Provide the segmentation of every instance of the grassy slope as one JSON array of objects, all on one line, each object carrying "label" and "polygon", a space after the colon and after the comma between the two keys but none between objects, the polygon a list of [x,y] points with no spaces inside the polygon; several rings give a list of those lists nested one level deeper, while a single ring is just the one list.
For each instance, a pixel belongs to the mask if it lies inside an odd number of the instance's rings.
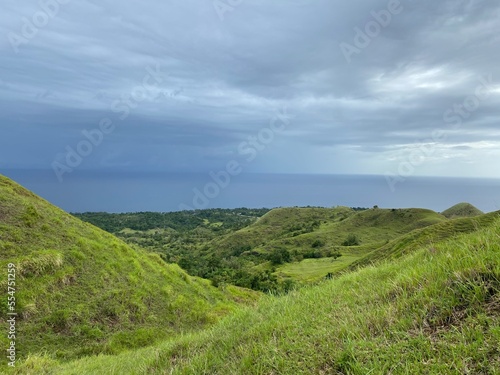
[{"label": "grassy slope", "polygon": [[486,227],[470,234],[461,234],[421,248],[396,260],[365,268],[279,298],[265,297],[256,309],[245,308],[210,329],[165,342],[157,346],[114,356],[102,356],[84,359],[61,366],[45,358],[34,358],[18,373],[75,374],[367,374],[494,374],[500,372],[500,219],[496,218]]},{"label": "grassy slope", "polygon": [[318,239],[322,241],[326,247],[336,247],[340,246],[349,234],[354,234],[358,237],[360,244],[370,248],[374,248],[389,240],[416,229],[446,221],[445,217],[433,211],[424,209],[372,209],[356,213],[350,216],[345,220],[335,222],[324,222],[317,231],[299,236],[295,238],[277,242],[272,244],[279,245],[280,243],[297,246],[310,247],[313,242]]},{"label": "grassy slope", "polygon": [[[419,209],[371,209],[358,212],[346,207],[326,208],[281,208],[271,210],[251,225],[228,234],[222,234],[210,241],[215,235],[197,238],[195,232],[190,233],[188,238],[180,241],[175,251],[172,246],[172,235],[165,230],[134,232],[130,230],[123,230],[120,234],[126,241],[134,243],[136,236],[141,236],[142,242],[137,242],[144,246],[153,242],[148,248],[155,251],[166,251],[170,260],[180,264],[192,273],[225,282],[248,286],[253,276],[241,275],[240,269],[251,275],[257,274],[272,273],[277,279],[278,284],[288,281],[308,282],[319,280],[329,273],[336,272],[348,266],[389,241],[415,229],[446,221],[445,217],[431,210]],[[285,249],[290,253],[292,262],[275,268],[268,260],[271,253],[277,249]],[[361,246],[349,247],[341,246],[349,234],[355,234],[361,242]],[[125,217],[137,218],[136,216],[147,215],[150,220],[151,212],[142,214],[106,215],[114,219],[119,221]],[[105,221],[106,214],[85,214],[82,216],[97,216]],[[157,241],[158,238],[168,242],[168,250]],[[256,288],[264,288],[270,286],[264,282],[259,284]],[[337,259],[327,258],[339,253],[343,255]],[[199,246],[192,245],[193,239],[199,242]],[[218,264],[210,269],[207,264]],[[159,218],[152,221],[157,224]],[[302,259],[311,257],[319,259]],[[272,285],[279,289],[279,285]]]},{"label": "grassy slope", "polygon": [[352,263],[349,267],[350,270],[375,263],[382,260],[395,259],[420,247],[425,246],[431,246],[435,243],[447,239],[461,233],[470,233],[490,225],[500,216],[500,211],[496,211],[491,213],[472,218],[462,218],[445,221],[429,227],[421,228],[399,237],[393,240]]},{"label": "grassy slope", "polygon": [[287,263],[277,268],[275,274],[280,280],[291,279],[303,283],[315,282],[324,279],[326,275],[336,273],[344,269],[357,260],[363,255],[359,255],[352,251],[351,253],[345,254],[338,258],[330,257],[314,259],[305,259],[299,262]]},{"label": "grassy slope", "polygon": [[[336,259],[308,259],[301,262],[283,265],[278,270],[278,275],[282,277],[289,277],[302,281],[316,281],[322,279],[329,273],[334,273],[344,270],[349,271],[378,262],[382,260],[395,259],[422,246],[431,246],[435,243],[461,233],[470,233],[489,225],[500,216],[500,211],[471,218],[463,218],[451,220],[444,220],[434,214],[430,214],[425,220],[429,219],[434,220],[436,224],[416,229],[395,238],[380,246],[356,246],[345,248],[341,251],[343,256]],[[371,227],[365,222],[360,227],[364,230]],[[403,228],[405,223],[401,223],[398,227]],[[411,210],[405,210],[407,216]],[[418,227],[420,225],[418,221],[414,225]],[[398,228],[395,224],[392,229]]]},{"label": "grassy slope", "polygon": [[[18,325],[18,352],[21,357],[39,351],[46,351],[59,358],[67,358],[101,352],[115,353],[127,348],[143,346],[159,339],[164,339],[180,332],[206,326],[235,308],[237,300],[254,300],[255,293],[230,286],[224,291],[211,287],[209,281],[189,276],[176,265],[167,265],[156,255],[132,248],[109,234],[89,224],[84,223],[50,204],[5,177],[0,176],[0,268],[5,271],[9,262],[17,265],[17,311],[20,315]],[[0,310],[2,325],[6,323],[6,296],[3,292]],[[7,335],[0,335],[0,346],[7,347]],[[7,291],[6,276],[1,282],[1,290]]]},{"label": "grassy slope", "polygon": [[258,219],[256,223],[226,236],[224,238],[215,240],[212,247],[220,249],[222,251],[231,251],[243,246],[249,246],[253,248],[265,247],[279,239],[299,236],[305,232],[313,231],[316,227],[314,223],[318,225],[323,221],[335,222],[348,217],[355,213],[352,209],[345,207],[338,207],[336,208],[278,208],[272,210]]},{"label": "grassy slope", "polygon": [[[227,236],[222,242],[213,241],[218,247],[227,248],[232,243],[241,246],[245,244],[254,246],[252,252],[267,254],[274,248],[284,248],[293,253],[303,254],[316,250],[332,249],[343,255],[339,258],[306,259],[302,261],[289,263],[279,267],[274,274],[281,280],[290,279],[301,282],[308,282],[320,280],[326,275],[343,269],[384,245],[388,241],[416,229],[448,221],[445,217],[433,211],[424,209],[372,209],[356,212],[344,207],[330,209],[293,208],[273,210],[264,216],[253,225]],[[296,235],[288,228],[299,223],[309,223],[313,221],[320,221],[320,225],[310,232]],[[361,242],[361,246],[346,247],[341,245],[349,234],[355,234]],[[315,241],[321,241],[321,246],[313,248]]]},{"label": "grassy slope", "polygon": [[446,221],[445,217],[430,210],[420,209],[373,209],[357,212],[345,207],[335,208],[286,208],[274,209],[262,217],[254,224],[214,241],[210,247],[210,251],[228,252],[246,246],[259,253],[267,253],[277,247],[284,247],[299,253],[310,251],[313,244],[317,239],[323,241],[322,247],[338,248],[350,233],[355,233],[363,245],[371,245],[370,249],[388,240],[415,229],[441,222]]},{"label": "grassy slope", "polygon": [[483,214],[483,212],[472,205],[468,203],[459,203],[442,212],[442,216],[443,215],[448,218],[469,217],[473,217],[478,216]]}]

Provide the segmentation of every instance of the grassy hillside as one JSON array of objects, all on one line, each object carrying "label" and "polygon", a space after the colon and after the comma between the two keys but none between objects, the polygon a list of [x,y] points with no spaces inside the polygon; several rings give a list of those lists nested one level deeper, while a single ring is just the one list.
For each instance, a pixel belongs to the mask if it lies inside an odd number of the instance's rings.
[{"label": "grassy hillside", "polygon": [[[429,245],[454,236],[461,233],[470,233],[489,225],[500,215],[500,211],[471,218],[464,218],[452,220],[446,220],[443,216],[427,210],[413,209],[398,210],[387,210],[378,215],[378,222],[366,219],[373,218],[374,211],[370,210],[356,215],[346,222],[347,226],[343,228],[346,232],[350,230],[359,233],[378,234],[381,240],[384,234],[388,235],[385,242],[377,242],[361,246],[344,247],[341,251],[342,256],[338,258],[306,259],[300,262],[286,264],[278,268],[276,274],[281,278],[290,278],[305,281],[319,281],[329,274],[331,275],[344,270],[348,271],[384,260],[397,258],[416,249],[425,245]],[[357,222],[358,226],[353,226],[349,221]],[[403,234],[397,236],[397,228]],[[381,225],[379,218],[384,218]],[[418,219],[412,222],[413,217]]]},{"label": "grassy hillside", "polygon": [[[318,230],[295,240],[298,245],[306,248],[313,243],[321,243],[320,248],[335,248],[341,256],[316,259],[308,259],[283,265],[278,268],[275,273],[279,280],[289,279],[304,282],[315,282],[331,276],[343,270],[351,270],[362,265],[366,265],[377,259],[385,258],[396,244],[407,244],[406,237],[415,237],[423,241],[419,234],[424,228],[428,228],[429,238],[433,238],[433,228],[449,221],[444,216],[430,210],[413,208],[407,209],[371,209],[351,215],[348,219],[335,223],[326,223]],[[349,235],[354,235],[360,244],[355,246],[341,246]],[[450,235],[460,231],[450,231]]]},{"label": "grassy hillside", "polygon": [[[392,240],[413,230],[448,221],[445,217],[433,211],[424,209],[369,209],[358,211],[345,207],[334,208],[282,208],[272,210],[252,225],[212,241],[199,250],[199,259],[210,259],[211,269],[195,261],[187,265],[186,269],[201,276],[213,279],[220,278],[225,281],[252,288],[263,289],[289,289],[293,284],[320,280],[326,275],[343,269]],[[355,239],[355,243],[347,243],[352,235]]]},{"label": "grassy hillside", "polygon": [[468,203],[460,203],[455,205],[444,211],[441,213],[446,217],[452,219],[452,218],[465,217],[473,217],[478,216],[483,214],[483,212],[472,205]]},{"label": "grassy hillside", "polygon": [[216,239],[212,247],[216,247],[221,251],[234,255],[239,255],[245,251],[258,247],[265,248],[275,241],[285,238],[290,238],[313,232],[319,228],[322,223],[333,223],[341,221],[356,213],[353,209],[345,207],[337,207],[335,208],[280,208],[274,209],[264,215],[253,224],[247,227],[226,236],[220,239]]},{"label": "grassy hillside", "polygon": [[405,235],[401,236],[374,250],[351,264],[347,269],[351,270],[385,260],[395,259],[400,257],[423,246],[433,246],[433,244],[452,237],[462,233],[471,233],[480,229],[487,227],[500,217],[500,211],[490,213],[471,218],[460,218],[439,223],[435,225],[413,231]]},{"label": "grassy hillside", "polygon": [[[264,209],[208,210],[160,214],[156,213],[117,214],[87,213],[78,216],[114,233],[129,243],[136,244],[160,254],[166,261],[177,263],[191,274],[210,279],[217,285],[228,283],[264,291],[288,291],[294,284],[320,280],[328,274],[338,272],[394,239],[413,230],[443,222],[447,220],[444,216],[430,210],[420,209],[354,209],[346,207],[325,208],[313,207],[276,208],[268,212]],[[238,225],[251,224],[239,230]]]},{"label": "grassy hillside", "polygon": [[491,217],[490,224],[475,232],[437,241],[430,246],[425,245],[395,260],[383,262],[277,298],[265,297],[256,309],[245,308],[209,329],[164,342],[156,346],[113,356],[99,356],[61,365],[47,357],[32,358],[18,373],[67,374],[381,374],[500,374],[500,219]]},{"label": "grassy hillside", "polygon": [[[6,272],[8,262],[16,265],[16,311],[18,315],[18,355],[22,357],[35,352],[46,351],[56,358],[66,359],[98,353],[116,353],[126,349],[148,345],[159,339],[164,339],[180,332],[191,331],[215,322],[222,316],[234,310],[237,301],[255,300],[255,293],[229,286],[224,290],[213,288],[209,281],[190,276],[176,265],[167,265],[158,255],[132,248],[117,238],[58,209],[5,177],[0,176],[0,268]],[[2,298],[0,309],[2,325],[6,324],[7,302],[7,277],[1,280]],[[0,346],[7,348],[7,335],[0,335]]]},{"label": "grassy hillside", "polygon": [[293,247],[296,251],[302,249],[302,253],[307,253],[312,248],[320,249],[328,248],[346,252],[345,243],[349,235],[354,235],[359,245],[364,246],[363,250],[372,249],[389,240],[416,229],[446,221],[445,217],[431,210],[419,209],[370,209],[352,214],[341,220],[330,220],[322,222],[313,232],[302,234],[298,236],[289,236],[272,240],[261,246],[266,251],[270,251],[274,248],[282,246]]}]

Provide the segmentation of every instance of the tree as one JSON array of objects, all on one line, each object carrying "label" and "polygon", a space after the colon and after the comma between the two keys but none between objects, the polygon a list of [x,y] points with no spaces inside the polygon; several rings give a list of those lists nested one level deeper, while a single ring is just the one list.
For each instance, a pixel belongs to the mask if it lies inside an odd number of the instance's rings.
[{"label": "tree", "polygon": [[355,234],[349,234],[345,241],[341,244],[344,246],[355,246],[359,245],[359,241],[360,242],[358,238]]},{"label": "tree", "polygon": [[275,248],[270,254],[268,259],[270,260],[273,265],[277,265],[282,264],[286,262],[290,262],[291,258],[291,256],[288,250],[283,248]]},{"label": "tree", "polygon": [[319,239],[317,239],[311,244],[312,248],[315,248],[324,246],[324,242]]}]

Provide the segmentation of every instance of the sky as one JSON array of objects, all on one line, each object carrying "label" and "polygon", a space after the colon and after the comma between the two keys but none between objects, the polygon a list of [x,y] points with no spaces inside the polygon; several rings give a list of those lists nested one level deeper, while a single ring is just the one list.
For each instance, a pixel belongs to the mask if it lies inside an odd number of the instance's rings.
[{"label": "sky", "polygon": [[210,173],[244,164],[246,171],[260,173],[372,174],[401,179],[412,176],[500,177],[496,162],[500,156],[500,2],[485,0],[392,0],[388,1],[292,0],[145,0],[137,3],[114,0],[62,0],[24,1],[4,0],[0,17],[0,170],[50,169],[55,182],[87,170],[105,171],[122,170]]}]

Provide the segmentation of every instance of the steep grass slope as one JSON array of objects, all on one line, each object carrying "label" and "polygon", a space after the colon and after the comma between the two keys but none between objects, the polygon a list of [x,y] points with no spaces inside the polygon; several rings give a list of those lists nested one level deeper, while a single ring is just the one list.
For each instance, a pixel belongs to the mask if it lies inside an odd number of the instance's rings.
[{"label": "steep grass slope", "polygon": [[337,222],[345,219],[356,212],[348,207],[337,207],[335,208],[278,208],[272,210],[258,219],[256,223],[214,241],[212,247],[222,251],[237,255],[241,254],[243,251],[257,247],[262,247],[280,239],[299,236],[303,234],[312,232],[319,228],[322,222]]},{"label": "steep grass slope", "polygon": [[471,204],[463,202],[453,206],[446,210],[442,212],[444,216],[451,219],[461,217],[473,217],[478,216],[484,213]]},{"label": "steep grass slope", "polygon": [[462,233],[471,233],[489,226],[500,217],[500,211],[494,212],[475,217],[467,218],[460,218],[446,221],[427,227],[415,230],[407,234],[400,236],[352,263],[347,270],[351,270],[385,260],[389,260],[398,258],[415,250],[423,246],[428,246],[432,248],[433,244],[447,239]]},{"label": "steep grass slope", "polygon": [[[463,218],[452,220],[447,220],[441,215],[429,210],[414,209],[396,210],[387,210],[375,221],[366,219],[374,217],[372,209],[353,216],[345,222],[349,225],[343,228],[345,232],[359,233],[364,232],[376,239],[375,234],[379,232],[380,240],[384,235],[388,236],[385,242],[377,242],[361,246],[344,247],[339,252],[343,255],[339,258],[307,259],[301,262],[283,265],[278,270],[277,274],[282,278],[289,278],[306,281],[316,281],[322,279],[328,274],[334,274],[345,271],[349,271],[385,260],[395,259],[411,252],[423,246],[431,246],[436,243],[461,233],[470,233],[490,225],[494,220],[500,216],[500,211],[469,218]],[[357,222],[357,225],[352,225],[351,220]],[[403,219],[398,224],[397,217]],[[380,225],[381,216],[384,224]],[[398,231],[404,233],[398,236]],[[413,222],[412,218],[417,218]]]},{"label": "steep grass slope", "polygon": [[[45,351],[57,358],[65,359],[97,353],[116,353],[125,349],[147,345],[159,339],[164,339],[178,333],[206,326],[235,308],[237,301],[253,300],[255,293],[229,286],[224,292],[212,287],[208,281],[190,276],[176,265],[168,265],[156,255],[132,248],[109,234],[89,224],[84,223],[50,204],[5,177],[0,176],[0,268],[6,272],[8,263],[14,263],[16,270],[16,310],[18,314],[18,356],[24,357],[32,353]],[[2,325],[6,324],[7,302],[7,276],[1,279],[2,298],[0,308]],[[0,335],[0,345],[7,349],[7,335]]]},{"label": "steep grass slope", "polygon": [[314,232],[304,234],[290,238],[274,240],[263,246],[271,249],[273,246],[288,245],[292,245],[296,247],[310,248],[315,241],[320,240],[324,247],[336,247],[341,246],[348,236],[352,234],[357,237],[361,245],[377,245],[411,231],[420,228],[446,221],[445,217],[431,210],[411,208],[409,209],[371,209],[353,213],[344,219],[335,221],[324,221]]},{"label": "steep grass slope", "polygon": [[80,374],[496,374],[500,372],[500,219],[496,218],[486,227],[473,233],[459,235],[419,249],[396,260],[365,268],[315,286],[302,289],[279,298],[265,297],[256,309],[246,308],[229,317],[210,329],[151,347],[114,356],[102,356],[79,360],[62,366],[46,357],[31,358],[17,373],[63,374]]},{"label": "steep grass slope", "polygon": [[[341,270],[390,241],[413,230],[447,221],[445,217],[431,210],[423,209],[381,209],[377,208],[358,211],[345,207],[334,208],[282,208],[272,210],[248,227],[214,240],[202,248],[202,253],[216,259],[230,259],[226,263],[237,270],[244,269],[257,274],[269,273],[271,279],[277,279],[275,284],[284,289],[294,283],[314,282],[323,278],[328,274]],[[233,278],[229,282],[252,287],[253,284],[241,283],[251,278]],[[356,246],[345,246],[346,241],[351,235],[356,238]],[[223,275],[230,275],[232,270],[227,267]],[[210,278],[211,274],[200,274]]]},{"label": "steep grass slope", "polygon": [[245,228],[214,241],[208,248],[210,252],[218,251],[230,255],[239,255],[247,251],[252,250],[265,254],[278,247],[287,248],[295,252],[302,253],[308,252],[313,247],[335,247],[340,246],[350,234],[355,234],[363,244],[379,244],[415,229],[446,221],[445,217],[433,211],[424,209],[371,209],[358,212],[346,207],[335,208],[286,208],[274,209],[262,217],[255,223]]}]

